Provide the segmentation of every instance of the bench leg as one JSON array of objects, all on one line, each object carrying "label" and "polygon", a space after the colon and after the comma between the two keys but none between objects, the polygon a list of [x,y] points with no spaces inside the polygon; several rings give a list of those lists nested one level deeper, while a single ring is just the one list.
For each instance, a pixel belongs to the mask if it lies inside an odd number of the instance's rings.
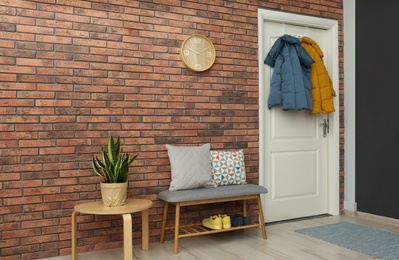
[{"label": "bench leg", "polygon": [[178,252],[178,245],[179,229],[180,211],[180,203],[176,203],[175,223],[175,227],[174,242],[174,254],[177,254]]},{"label": "bench leg", "polygon": [[258,203],[258,207],[260,216],[260,220],[262,225],[262,230],[263,238],[266,239],[267,239],[267,235],[265,226],[265,222],[264,219],[262,206],[261,201],[260,194],[258,194],[258,198],[257,199]]},{"label": "bench leg", "polygon": [[167,202],[165,202],[163,218],[161,233],[160,238],[160,244],[163,244],[164,240],[166,225],[167,221],[168,207],[169,203]]},{"label": "bench leg", "polygon": [[[243,200],[243,217],[246,217],[247,215],[247,205],[246,200]],[[246,229],[243,230],[244,232],[248,230]]]}]

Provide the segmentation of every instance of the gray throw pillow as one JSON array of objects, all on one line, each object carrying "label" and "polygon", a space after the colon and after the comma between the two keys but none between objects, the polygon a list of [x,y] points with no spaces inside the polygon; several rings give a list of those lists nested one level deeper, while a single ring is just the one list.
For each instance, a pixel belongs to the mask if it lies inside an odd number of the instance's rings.
[{"label": "gray throw pillow", "polygon": [[193,147],[165,145],[167,149],[171,167],[171,181],[169,190],[173,191],[177,190],[192,189],[202,187],[217,187],[213,180],[211,172],[210,151],[210,145],[209,143],[199,147],[197,146]]}]

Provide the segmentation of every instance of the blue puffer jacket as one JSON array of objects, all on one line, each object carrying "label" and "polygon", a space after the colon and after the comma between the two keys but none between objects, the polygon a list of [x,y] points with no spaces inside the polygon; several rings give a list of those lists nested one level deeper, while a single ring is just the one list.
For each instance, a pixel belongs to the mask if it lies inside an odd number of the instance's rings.
[{"label": "blue puffer jacket", "polygon": [[301,45],[299,39],[288,35],[284,35],[277,40],[271,49],[264,62],[274,68],[274,69],[271,81],[271,87],[268,102],[269,110],[273,106],[283,104],[283,110],[307,110],[312,111],[311,83],[310,72],[310,65],[315,62]]}]

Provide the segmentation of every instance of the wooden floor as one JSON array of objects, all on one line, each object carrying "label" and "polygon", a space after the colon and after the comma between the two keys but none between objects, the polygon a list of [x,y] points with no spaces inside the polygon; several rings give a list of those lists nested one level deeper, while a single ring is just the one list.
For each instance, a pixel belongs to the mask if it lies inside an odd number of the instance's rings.
[{"label": "wooden floor", "polygon": [[[216,259],[220,260],[231,259],[255,260],[260,259],[270,260],[274,259],[291,260],[301,259],[308,260],[318,259],[357,260],[379,259],[372,256],[361,253],[320,240],[294,232],[293,230],[318,226],[346,221],[387,231],[399,233],[399,225],[392,224],[355,217],[345,216],[327,216],[315,218],[272,224],[266,226],[268,240],[262,240],[262,233],[260,228],[250,229],[245,232],[241,230],[197,237],[181,239],[179,245],[179,255],[173,255],[173,241],[166,241],[162,245],[156,242],[150,244],[150,251],[141,251],[141,245],[135,245],[133,249],[134,259],[145,260],[166,260],[170,259],[179,260],[205,260]],[[102,260],[123,259],[123,252],[122,248],[78,254],[78,260]],[[61,256],[63,257],[46,258],[50,260],[69,260],[72,256]]]}]

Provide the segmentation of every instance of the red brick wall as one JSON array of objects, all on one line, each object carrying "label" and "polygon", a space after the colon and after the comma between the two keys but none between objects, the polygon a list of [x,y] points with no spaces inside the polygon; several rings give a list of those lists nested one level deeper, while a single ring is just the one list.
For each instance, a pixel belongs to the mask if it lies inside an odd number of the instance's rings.
[{"label": "red brick wall", "polygon": [[[212,149],[244,149],[249,182],[258,184],[258,77],[257,8],[268,8],[338,19],[340,24],[340,47],[343,47],[342,24],[342,0],[331,1],[309,0],[296,1],[284,0],[190,1],[168,0],[139,1],[127,0],[1,0],[0,5],[0,163],[0,256],[6,259],[31,259],[70,254],[70,226],[72,209],[78,203],[92,201],[100,198],[99,186],[100,178],[95,176],[91,168],[91,160],[110,135],[121,136],[125,151],[141,154],[131,172],[128,197],[153,199],[154,204],[150,211],[151,242],[158,240],[163,203],[156,200],[156,194],[168,187],[170,180],[170,166],[164,144],[196,145],[210,142]],[[121,217],[94,217],[90,215],[79,215],[78,251],[82,252],[122,246]],[[179,56],[180,45],[187,36],[196,33],[207,35],[213,42],[217,51],[217,59],[210,71],[196,74],[184,68]],[[212,213],[234,212],[239,209],[239,204],[222,204],[229,209],[220,209],[218,205],[188,208],[182,214],[190,223]],[[342,123],[341,152],[341,184],[343,193],[343,127]],[[135,243],[139,243],[141,227],[133,225]],[[341,103],[340,112],[343,120],[343,84],[340,80]],[[140,223],[140,214],[134,215],[134,223]],[[340,59],[340,79],[344,78]],[[255,220],[257,211],[250,211]]]}]

